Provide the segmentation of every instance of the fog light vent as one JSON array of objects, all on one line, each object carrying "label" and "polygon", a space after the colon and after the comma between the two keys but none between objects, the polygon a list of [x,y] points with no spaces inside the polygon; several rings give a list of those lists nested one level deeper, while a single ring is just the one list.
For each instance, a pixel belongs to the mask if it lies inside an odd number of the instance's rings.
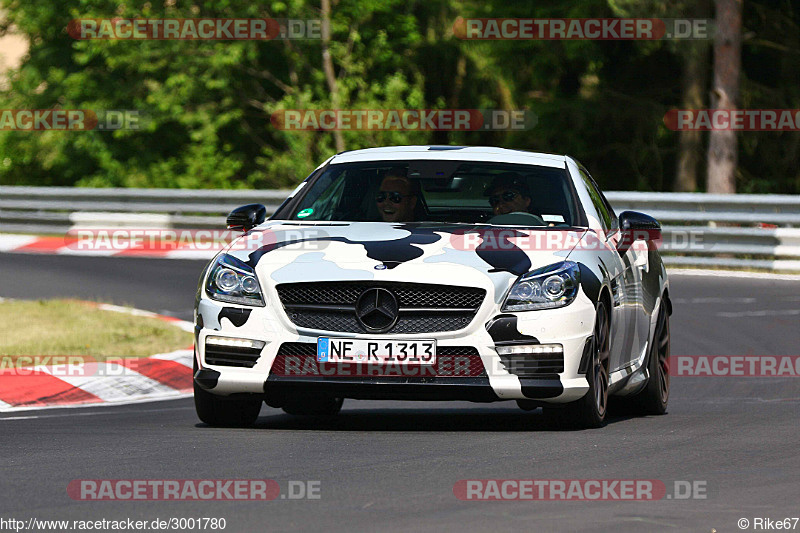
[{"label": "fog light vent", "polygon": [[522,377],[533,377],[552,376],[564,372],[564,361],[563,346],[559,344],[538,344],[532,345],[516,344],[495,347],[499,356],[502,364],[509,373]]},{"label": "fog light vent", "polygon": [[257,362],[266,343],[263,341],[230,337],[208,336],[205,341],[205,360],[206,364],[211,365],[241,367],[252,368]]}]

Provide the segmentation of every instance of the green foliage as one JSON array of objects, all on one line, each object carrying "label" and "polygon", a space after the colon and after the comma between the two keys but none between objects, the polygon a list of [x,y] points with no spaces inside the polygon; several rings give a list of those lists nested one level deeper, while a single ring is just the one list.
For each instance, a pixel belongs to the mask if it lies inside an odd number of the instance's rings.
[{"label": "green foliage", "polygon": [[[243,0],[196,0],[192,3],[94,0],[35,2],[27,0],[0,0],[8,27],[30,39],[30,52],[19,68],[6,74],[8,82],[0,94],[0,109],[136,109],[146,117],[140,130],[66,132],[0,131],[0,184],[210,188],[268,188],[293,186],[336,150],[331,132],[285,132],[270,125],[270,114],[283,109],[329,109],[333,101],[322,67],[322,46],[319,40],[227,41],[152,41],[74,40],[65,32],[70,19],[121,17],[231,17],[319,19],[319,1],[291,0],[256,3]],[[559,17],[682,16],[687,0],[602,0],[520,3],[495,0],[332,0],[330,49],[337,81],[339,107],[361,109],[491,108],[532,110],[539,116],[537,126],[529,131],[482,132],[344,131],[346,149],[395,144],[483,144],[571,154],[583,161],[605,189],[669,190],[673,183],[678,137],[663,125],[664,112],[681,104],[681,42],[569,41],[464,41],[452,35],[456,17]],[[798,108],[798,4],[776,0],[746,1],[743,106],[754,108]],[[740,191],[800,192],[800,140],[796,133],[741,134]]]}]

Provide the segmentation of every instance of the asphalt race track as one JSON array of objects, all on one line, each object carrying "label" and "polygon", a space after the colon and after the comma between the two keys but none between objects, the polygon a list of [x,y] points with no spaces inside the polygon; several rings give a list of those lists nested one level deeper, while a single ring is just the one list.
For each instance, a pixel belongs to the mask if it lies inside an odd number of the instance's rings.
[{"label": "asphalt race track", "polygon": [[[538,412],[525,413],[512,404],[346,402],[342,415],[328,422],[296,419],[265,406],[255,429],[213,429],[197,422],[191,399],[110,407],[29,411],[0,417],[0,488],[0,518],[88,520],[223,517],[229,532],[299,530],[345,531],[362,530],[416,531],[425,528],[446,531],[740,531],[738,520],[760,518],[800,517],[800,454],[798,448],[799,378],[673,377],[669,413],[663,417],[613,418],[604,430],[566,431],[548,426]],[[800,281],[677,275],[670,279],[675,312],[672,321],[672,355],[800,355]],[[189,319],[202,262],[192,261],[1,254],[0,259],[0,296],[17,298],[76,297],[130,305]],[[256,502],[72,501],[66,491],[69,481],[77,479],[275,479],[286,494],[289,481],[320,481],[320,499]],[[705,489],[705,499],[664,499],[656,501],[459,501],[452,490],[459,479],[653,479],[663,481],[671,494],[676,480],[694,482]]]}]

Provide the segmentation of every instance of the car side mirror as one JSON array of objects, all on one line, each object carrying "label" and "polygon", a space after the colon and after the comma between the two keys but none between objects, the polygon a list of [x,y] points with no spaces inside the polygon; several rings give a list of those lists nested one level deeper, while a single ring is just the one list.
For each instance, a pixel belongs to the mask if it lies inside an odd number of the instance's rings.
[{"label": "car side mirror", "polygon": [[620,250],[629,248],[635,241],[639,240],[647,242],[656,242],[662,239],[661,225],[656,219],[643,213],[632,211],[624,211],[619,216],[619,226],[621,234],[618,246]]},{"label": "car side mirror", "polygon": [[230,212],[226,221],[228,229],[244,231],[248,231],[266,221],[266,207],[261,204],[249,204],[237,208]]}]

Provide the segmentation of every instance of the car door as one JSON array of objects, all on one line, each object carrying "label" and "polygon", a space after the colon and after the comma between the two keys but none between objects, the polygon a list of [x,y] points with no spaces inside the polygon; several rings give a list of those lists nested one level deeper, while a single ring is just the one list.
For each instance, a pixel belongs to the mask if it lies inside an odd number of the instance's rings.
[{"label": "car door", "polygon": [[587,171],[580,166],[580,175],[588,190],[594,207],[598,214],[605,233],[606,254],[601,255],[612,263],[613,269],[608,265],[610,276],[613,303],[611,333],[611,347],[609,371],[613,372],[627,366],[640,355],[647,338],[646,334],[642,336],[642,326],[647,327],[647,323],[641,315],[642,306],[641,270],[637,262],[641,262],[639,247],[635,246],[627,247],[620,251],[618,247],[621,235],[617,218],[611,206]]},{"label": "car door", "polygon": [[[647,244],[643,241],[636,241],[632,246],[628,247],[620,255],[624,264],[632,266],[626,268],[626,289],[628,293],[626,300],[634,319],[635,329],[635,334],[632,339],[632,349],[629,353],[629,359],[622,359],[622,367],[626,366],[626,360],[632,362],[640,356],[645,348],[649,338],[649,332],[650,318],[644,302],[644,282],[643,277],[649,269],[649,252]],[[599,193],[605,205],[614,218],[616,230],[615,241],[617,245],[621,234],[617,217],[605,196],[598,188]]]}]

